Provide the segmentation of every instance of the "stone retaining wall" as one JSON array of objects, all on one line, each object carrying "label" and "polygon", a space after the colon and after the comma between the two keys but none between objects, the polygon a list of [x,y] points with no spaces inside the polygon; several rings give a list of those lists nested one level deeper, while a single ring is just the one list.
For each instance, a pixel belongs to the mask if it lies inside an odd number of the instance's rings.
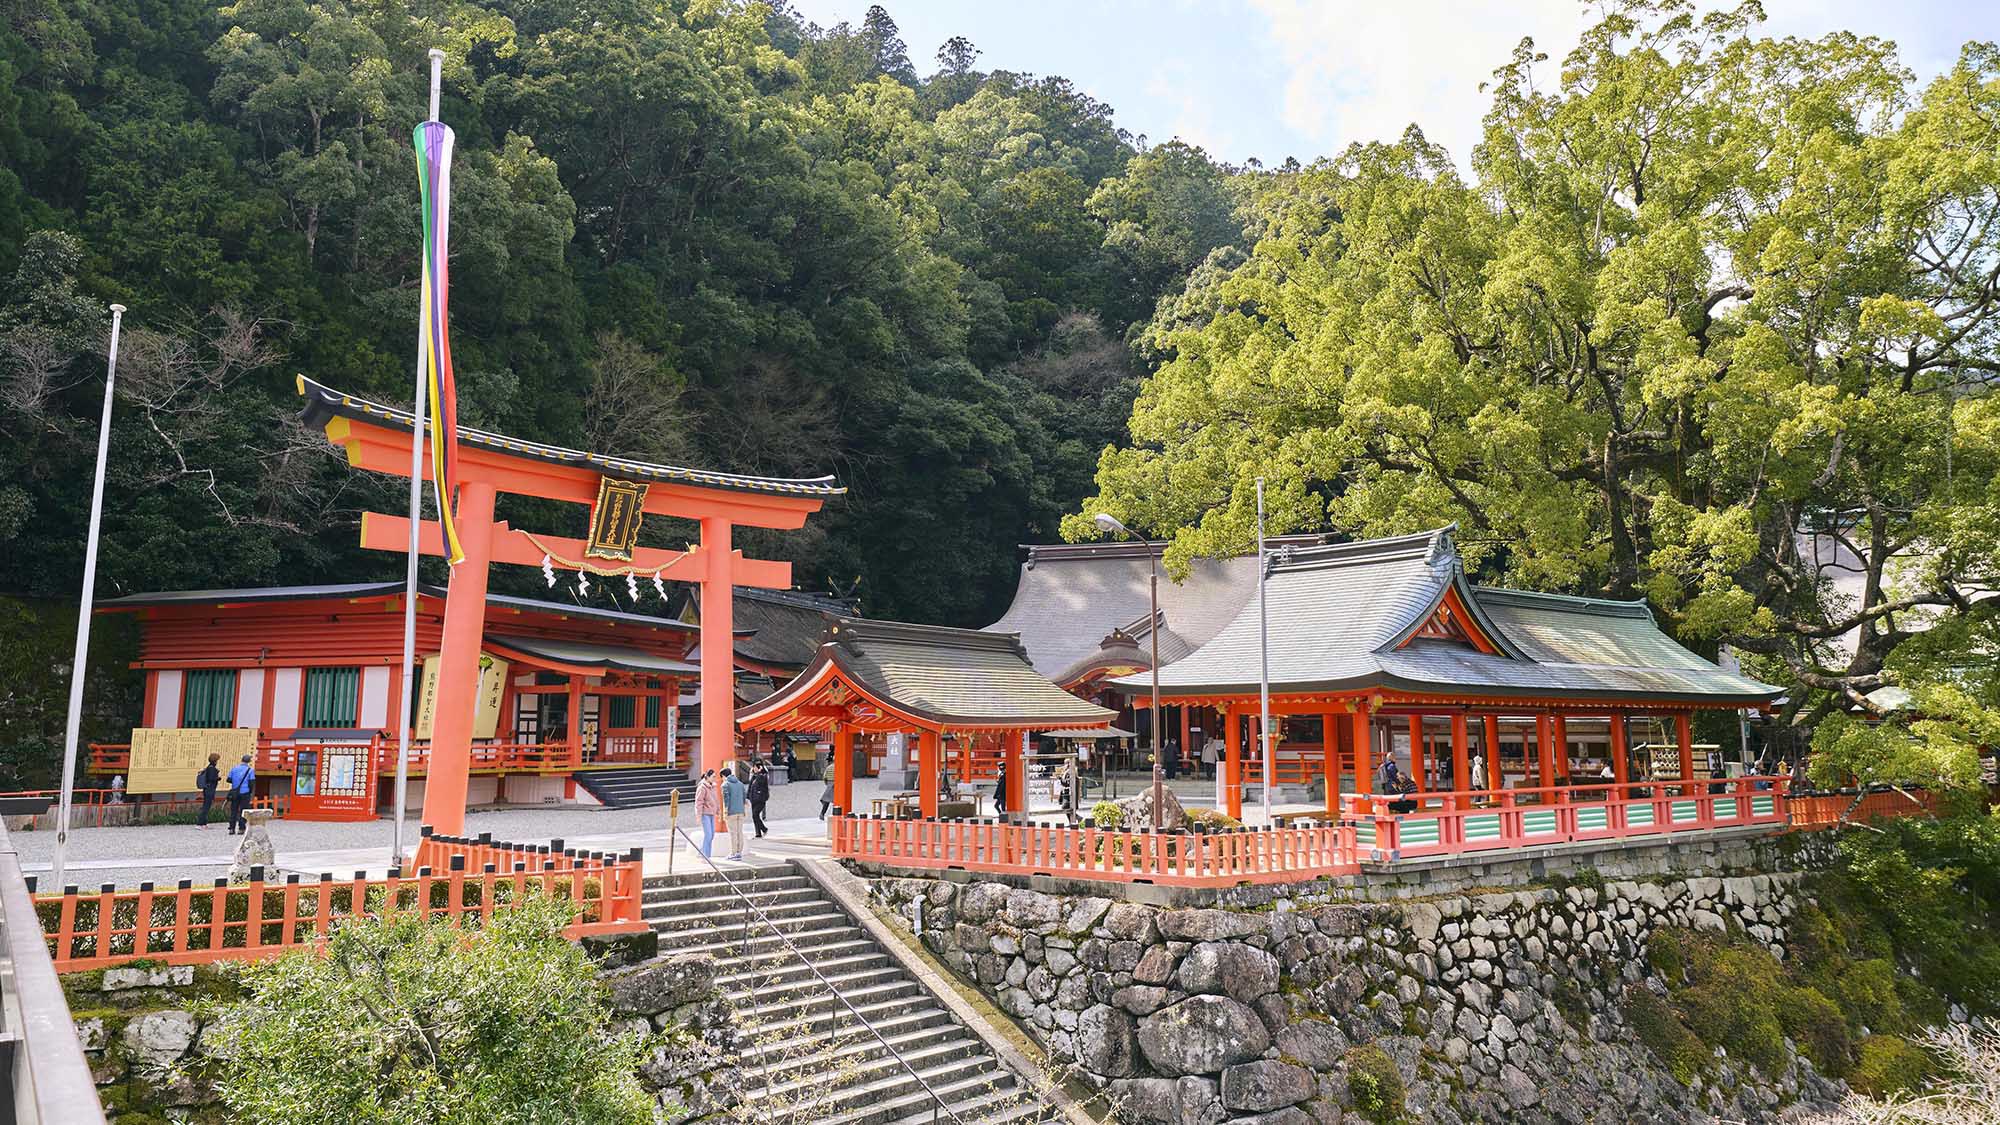
[{"label": "stone retaining wall", "polygon": [[1286,1125],[1386,1117],[1379,1066],[1406,1089],[1405,1113],[1413,1120],[1652,1121],[1762,1120],[1795,1100],[1829,1101],[1841,1092],[1800,1059],[1780,1074],[1761,1074],[1727,1060],[1684,1087],[1637,1040],[1624,1014],[1627,989],[1665,990],[1646,965],[1646,941],[1661,926],[1740,930],[1783,957],[1796,875],[1748,875],[1582,884],[1386,903],[1303,902],[1250,887],[1264,903],[1255,909],[1165,907],[987,883],[898,878],[876,879],[871,894],[951,969],[977,984],[1063,1063],[1072,1063],[1119,1100],[1130,1120],[1169,1123]]}]

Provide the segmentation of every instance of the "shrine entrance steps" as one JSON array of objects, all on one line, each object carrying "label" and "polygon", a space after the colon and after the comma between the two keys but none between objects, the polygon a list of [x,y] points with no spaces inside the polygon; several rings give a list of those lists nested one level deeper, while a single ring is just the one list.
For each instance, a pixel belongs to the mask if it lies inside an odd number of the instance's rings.
[{"label": "shrine entrance steps", "polygon": [[[658,933],[661,955],[704,950],[717,961],[717,983],[736,1010],[742,1088],[750,1108],[778,1120],[811,1120],[831,1125],[933,1122],[996,1123],[1036,1123],[1055,1119],[998,1058],[822,888],[788,864],[727,869],[728,884],[712,872],[647,879],[643,915]],[[950,1112],[936,1109],[932,1091]]]},{"label": "shrine entrance steps", "polygon": [[678,767],[651,766],[580,770],[572,773],[570,777],[606,807],[631,808],[667,805],[673,792],[679,791],[683,802],[691,802],[695,784],[684,769]]}]

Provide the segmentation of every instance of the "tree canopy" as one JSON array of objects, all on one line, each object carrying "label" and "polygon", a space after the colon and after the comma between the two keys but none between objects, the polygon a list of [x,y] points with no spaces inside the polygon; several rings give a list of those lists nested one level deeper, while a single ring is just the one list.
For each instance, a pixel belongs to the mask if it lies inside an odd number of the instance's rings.
[{"label": "tree canopy", "polygon": [[[1237,238],[1226,172],[1186,145],[1149,150],[1066,79],[977,69],[978,48],[954,39],[920,78],[890,13],[874,6],[858,26],[814,27],[779,3],[564,4],[527,0],[459,0],[412,6],[341,0],[64,4],[26,0],[0,26],[0,283],[0,533],[18,547],[0,562],[0,589],[36,596],[73,596],[101,380],[105,301],[130,305],[101,572],[106,592],[387,576],[390,560],[357,551],[355,512],[394,503],[394,482],[358,478],[320,438],[294,426],[293,373],[393,401],[407,396],[419,244],[410,127],[425,114],[427,48],[446,51],[442,117],[455,129],[453,339],[464,421],[546,440],[751,473],[837,473],[853,490],[801,533],[747,538],[758,553],[795,560],[797,581],[859,594],[871,614],[964,624],[992,621],[1012,591],[1016,543],[1054,538],[1064,508],[1089,489],[1095,454],[1122,431],[1138,375],[1125,335],[1211,246]],[[526,591],[538,575],[496,573],[496,582]]]},{"label": "tree canopy", "polygon": [[1783,718],[1802,727],[1833,713],[1882,714],[1881,688],[1913,688],[1929,773],[1964,776],[2000,702],[2000,602],[1987,597],[2000,583],[2000,356],[2000,51],[1969,44],[1955,67],[1919,90],[1887,42],[1842,32],[1813,41],[1760,37],[1756,5],[1704,13],[1672,1],[1615,4],[1555,70],[1528,40],[1494,74],[1485,132],[1467,175],[1417,129],[1293,172],[1256,175],[1247,196],[1248,256],[1201,268],[1141,333],[1162,363],[1141,388],[1126,444],[1100,457],[1097,495],[1064,525],[1074,538],[1094,536],[1087,514],[1102,509],[1174,535],[1169,562],[1245,548],[1253,531],[1253,481],[1266,477],[1271,530],[1395,534],[1456,522],[1468,564],[1490,578],[1538,589],[1648,599],[1684,640],[1713,652],[1726,644],[1756,676],[1792,688]]}]

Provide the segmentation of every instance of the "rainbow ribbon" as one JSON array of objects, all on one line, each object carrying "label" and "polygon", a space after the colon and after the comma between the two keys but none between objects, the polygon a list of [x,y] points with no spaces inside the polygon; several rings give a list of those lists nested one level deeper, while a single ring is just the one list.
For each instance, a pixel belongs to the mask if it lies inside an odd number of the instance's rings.
[{"label": "rainbow ribbon", "polygon": [[423,264],[421,290],[420,368],[428,382],[429,426],[432,437],[432,471],[446,556],[454,566],[465,558],[456,528],[451,499],[454,494],[458,468],[456,401],[447,323],[450,168],[454,134],[448,126],[435,120],[416,125],[414,135],[423,214]]}]

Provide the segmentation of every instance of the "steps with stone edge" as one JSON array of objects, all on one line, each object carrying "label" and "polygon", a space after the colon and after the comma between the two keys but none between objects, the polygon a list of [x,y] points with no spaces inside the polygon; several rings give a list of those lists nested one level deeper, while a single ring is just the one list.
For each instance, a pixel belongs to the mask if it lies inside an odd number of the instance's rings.
[{"label": "steps with stone edge", "polygon": [[[1022,1088],[1016,1076],[891,957],[835,900],[787,864],[726,869],[731,888],[712,870],[645,880],[643,915],[658,933],[661,954],[706,950],[718,960],[718,984],[736,1007],[747,1038],[739,1060],[745,1097],[794,1120],[850,1125],[931,1122],[936,1108],[911,1069],[941,1097],[952,1113],[936,1112],[935,1119],[949,1125],[954,1115],[966,1125],[1020,1125],[1058,1119]],[[828,980],[823,984],[786,943],[787,938]],[[770,920],[745,914],[744,895]],[[881,1038],[864,1029],[864,1017]]]}]

